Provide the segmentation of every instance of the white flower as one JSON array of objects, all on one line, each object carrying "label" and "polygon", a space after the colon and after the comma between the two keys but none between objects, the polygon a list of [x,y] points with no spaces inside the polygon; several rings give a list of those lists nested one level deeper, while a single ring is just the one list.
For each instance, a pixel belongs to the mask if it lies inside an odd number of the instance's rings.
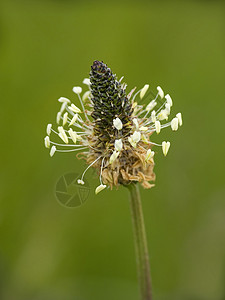
[{"label": "white flower", "polygon": [[157,87],[158,93],[161,99],[165,98],[164,97],[164,93],[161,87],[159,86]]},{"label": "white flower", "polygon": [[146,93],[149,87],[149,85],[147,84],[145,85],[144,86],[141,90],[140,95],[140,99],[142,99]]},{"label": "white flower", "polygon": [[77,106],[72,103],[71,106],[68,107],[70,110],[76,113],[80,113],[81,111]]},{"label": "white flower", "polygon": [[82,88],[78,86],[74,86],[76,87],[73,87],[73,92],[77,94],[81,94],[82,90]]},{"label": "white flower", "polygon": [[82,179],[78,179],[77,182],[79,184],[84,185],[85,183]]},{"label": "white flower", "polygon": [[115,140],[114,147],[115,145],[115,150],[119,152],[122,150],[123,146],[122,139],[118,139],[120,140]]},{"label": "white flower", "polygon": [[149,162],[152,157],[153,159],[153,157],[155,153],[155,152],[150,149],[148,149],[146,154],[145,161],[148,162]]},{"label": "white flower", "polygon": [[166,156],[170,147],[170,142],[164,142],[166,141],[162,142],[162,149],[164,156]]},{"label": "white flower", "polygon": [[47,127],[46,131],[48,136],[50,136],[52,125],[53,124],[48,124]]},{"label": "white flower", "polygon": [[170,95],[168,93],[166,96],[165,94],[165,99],[166,99],[168,104],[171,106],[173,105],[173,103]]},{"label": "white flower", "polygon": [[56,147],[54,146],[52,146],[50,152],[50,156],[52,157],[56,151]]},{"label": "white flower", "polygon": [[100,192],[106,188],[106,185],[101,184],[96,188],[95,193],[96,195]]},{"label": "white flower", "polygon": [[69,124],[69,126],[70,126],[74,125],[78,118],[78,114],[77,113],[75,114],[74,115]]},{"label": "white flower", "polygon": [[46,148],[50,148],[50,141],[49,136],[47,136],[44,138],[45,146]]},{"label": "white flower", "polygon": [[178,119],[179,124],[181,127],[183,122],[182,121],[182,117],[181,113],[177,113],[179,114],[176,114],[176,116]]},{"label": "white flower", "polygon": [[179,122],[177,117],[176,117],[172,119],[171,123],[171,127],[173,131],[177,131],[178,129],[178,122]]},{"label": "white flower", "polygon": [[65,103],[69,104],[71,102],[68,98],[62,97],[61,97],[57,100],[61,103]]},{"label": "white flower", "polygon": [[88,87],[91,83],[89,78],[84,78],[83,83],[84,84],[88,85]]},{"label": "white flower", "polygon": [[113,122],[114,127],[118,130],[121,130],[123,126],[123,125],[120,119],[118,117],[114,119]]},{"label": "white flower", "polygon": [[156,133],[159,134],[161,130],[161,126],[160,121],[156,121],[155,124]]}]

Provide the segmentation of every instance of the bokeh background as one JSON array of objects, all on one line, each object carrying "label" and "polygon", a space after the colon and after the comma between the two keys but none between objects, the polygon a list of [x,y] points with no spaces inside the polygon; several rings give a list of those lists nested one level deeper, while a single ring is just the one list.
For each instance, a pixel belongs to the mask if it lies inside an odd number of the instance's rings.
[{"label": "bokeh background", "polygon": [[51,159],[43,144],[47,122],[54,122],[59,106],[57,100],[61,95],[76,100],[71,88],[81,83],[88,75],[93,59],[105,61],[119,77],[124,75],[130,89],[136,85],[139,89],[146,83],[150,84],[152,91],[160,84],[174,99],[174,112],[183,111],[184,126],[176,133],[168,129],[154,139],[157,141],[170,140],[172,145],[168,155],[165,159],[160,151],[156,157],[155,171],[157,175],[156,186],[150,190],[141,190],[149,246],[154,296],[154,300],[225,300],[225,294],[225,147],[224,122],[225,98],[225,2],[220,1],[51,1],[2,0],[0,6],[0,82],[1,114],[0,221],[0,300],[61,300],[138,299],[138,293],[132,228],[127,191],[123,188],[94,195],[94,189],[99,179],[90,172],[87,176],[91,191],[85,205],[74,209],[65,208],[58,203],[54,194],[54,187],[59,177],[68,172],[81,172],[85,167],[84,162],[76,160],[73,154],[57,154]]}]

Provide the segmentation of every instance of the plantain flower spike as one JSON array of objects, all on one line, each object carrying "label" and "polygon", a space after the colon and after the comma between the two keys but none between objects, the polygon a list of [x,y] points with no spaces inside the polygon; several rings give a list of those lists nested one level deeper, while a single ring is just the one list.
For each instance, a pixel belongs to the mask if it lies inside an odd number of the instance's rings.
[{"label": "plantain flower spike", "polygon": [[[52,156],[57,152],[81,152],[76,156],[85,160],[88,166],[81,177],[77,182],[82,185],[85,184],[84,175],[90,167],[95,168],[98,175],[100,183],[96,188],[95,193],[97,194],[107,187],[113,188],[122,185],[126,186],[133,182],[139,182],[145,188],[151,188],[155,179],[155,175],[153,171],[155,152],[151,150],[154,145],[162,148],[162,152],[166,156],[170,146],[170,142],[162,142],[162,144],[157,144],[152,141],[152,135],[155,131],[158,135],[163,128],[170,127],[174,132],[183,124],[181,113],[176,114],[172,121],[168,121],[173,103],[169,93],[164,98],[164,92],[159,85],[156,89],[156,96],[152,97],[147,91],[149,87],[148,83],[136,93],[134,88],[129,92],[126,91],[127,85],[121,81],[123,79],[117,80],[116,76],[107,65],[102,62],[96,60],[91,67],[90,76],[83,81],[84,88],[77,86],[73,87],[73,91],[77,100],[73,101],[64,97],[58,98],[61,106],[57,115],[57,125],[54,130],[52,124],[48,124],[46,129],[47,135],[44,140],[46,148],[50,149],[50,156]],[[141,99],[146,99],[147,105],[138,104],[137,96]]]}]

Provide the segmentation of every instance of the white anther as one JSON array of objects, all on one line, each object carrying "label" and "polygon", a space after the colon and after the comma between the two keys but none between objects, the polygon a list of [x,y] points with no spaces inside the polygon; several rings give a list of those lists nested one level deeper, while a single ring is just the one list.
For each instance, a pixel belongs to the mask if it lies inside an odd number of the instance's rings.
[{"label": "white anther", "polygon": [[91,91],[87,91],[83,94],[82,99],[82,101],[86,101],[89,97],[91,93]]},{"label": "white anther", "polygon": [[157,104],[158,103],[154,100],[153,100],[147,105],[146,110],[147,111],[151,111]]},{"label": "white anther", "polygon": [[61,97],[57,100],[61,103],[65,103],[69,104],[71,102],[68,98],[62,97]]},{"label": "white anther", "polygon": [[48,136],[49,136],[51,132],[52,124],[48,124],[47,127],[46,131]]},{"label": "white anther", "polygon": [[63,119],[63,126],[67,123],[68,117],[68,112],[66,112],[65,114],[64,112]]},{"label": "white anther", "polygon": [[76,113],[80,113],[81,111],[77,106],[72,103],[70,107],[69,105],[69,109],[74,112]]},{"label": "white anther", "polygon": [[182,117],[181,113],[177,113],[179,114],[176,114],[176,116],[178,119],[179,124],[181,127],[183,123],[182,118]]},{"label": "white anther", "polygon": [[61,112],[58,112],[57,114],[56,121],[58,125],[60,122],[61,116]]},{"label": "white anther", "polygon": [[59,126],[58,129],[59,133],[59,137],[67,144],[68,144],[68,138],[62,126]]},{"label": "white anther", "polygon": [[123,125],[120,119],[118,117],[114,119],[113,122],[114,127],[118,130],[121,130],[123,126]]},{"label": "white anther", "polygon": [[156,113],[154,109],[151,114],[151,122],[155,123],[156,119]]},{"label": "white anther", "polygon": [[164,97],[164,93],[161,87],[159,86],[157,87],[158,93],[161,99],[165,98]]},{"label": "white anther", "polygon": [[137,143],[140,141],[141,136],[140,132],[136,131],[135,131],[131,137],[134,142]]},{"label": "white anther", "polygon": [[45,146],[46,148],[50,148],[50,141],[49,136],[46,136],[44,139]]},{"label": "white anther", "polygon": [[88,85],[88,87],[91,83],[89,78],[84,78],[83,83],[84,84]]},{"label": "white anther", "polygon": [[78,184],[84,185],[85,183],[83,180],[79,179],[77,181]]},{"label": "white anther", "polygon": [[170,147],[170,142],[164,142],[166,141],[162,142],[162,149],[164,156],[166,156]]},{"label": "white anther", "polygon": [[156,121],[155,124],[156,133],[159,134],[161,130],[161,126],[160,121]]},{"label": "white anther", "polygon": [[141,131],[147,131],[148,129],[148,127],[144,126],[142,126],[138,129]]},{"label": "white anther", "polygon": [[168,118],[168,113],[166,109],[162,109],[164,110],[161,110],[157,116],[158,119],[162,121],[163,120],[167,120]]},{"label": "white anther", "polygon": [[50,152],[50,156],[52,157],[56,151],[56,147],[54,146],[52,146]]},{"label": "white anther", "polygon": [[166,98],[168,105],[169,103],[171,107],[173,104],[171,97],[168,93],[166,96],[165,94],[165,100]]},{"label": "white anther", "polygon": [[95,194],[97,194],[103,190],[108,186],[102,184],[98,186],[95,191]]},{"label": "white anther", "polygon": [[71,126],[76,122],[78,118],[78,114],[76,113],[71,120],[69,124],[69,126]]},{"label": "white anther", "polygon": [[73,92],[77,94],[81,94],[82,90],[82,88],[78,86],[74,86],[76,87],[73,87]]},{"label": "white anther", "polygon": [[145,85],[144,86],[141,90],[140,93],[140,99],[142,99],[145,95],[149,87],[149,85],[147,84]]},{"label": "white anther", "polygon": [[77,133],[75,132],[70,128],[68,131],[68,132],[74,143],[75,144],[76,144],[77,138]]},{"label": "white anther", "polygon": [[177,117],[176,117],[172,119],[171,123],[171,127],[173,131],[177,131],[178,129],[178,124],[179,122]]}]

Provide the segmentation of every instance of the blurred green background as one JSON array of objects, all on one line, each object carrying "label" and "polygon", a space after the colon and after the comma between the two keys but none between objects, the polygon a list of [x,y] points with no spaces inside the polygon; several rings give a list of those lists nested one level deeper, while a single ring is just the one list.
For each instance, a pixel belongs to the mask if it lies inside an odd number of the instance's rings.
[{"label": "blurred green background", "polygon": [[97,59],[105,61],[119,77],[124,75],[129,89],[149,83],[153,92],[159,83],[174,99],[174,112],[183,111],[184,126],[176,133],[168,129],[154,139],[158,141],[170,140],[172,145],[168,157],[164,158],[160,151],[156,158],[156,186],[150,190],[141,190],[149,246],[154,296],[154,300],[225,300],[225,184],[224,180],[225,152],[224,128],[225,92],[225,1],[44,1],[2,0],[0,6],[0,60],[1,122],[0,235],[0,300],[61,300],[138,299],[138,291],[131,221],[127,191],[123,188],[111,192],[107,190],[95,197],[94,189],[99,180],[90,172],[88,176],[91,192],[85,205],[74,209],[63,208],[54,197],[54,188],[59,176],[74,171],[81,173],[85,166],[84,162],[77,160],[73,154],[57,154],[51,159],[43,144],[47,122],[54,122],[59,106],[57,99],[62,96],[76,100],[71,87],[81,84],[83,78],[87,77],[93,60]]}]

